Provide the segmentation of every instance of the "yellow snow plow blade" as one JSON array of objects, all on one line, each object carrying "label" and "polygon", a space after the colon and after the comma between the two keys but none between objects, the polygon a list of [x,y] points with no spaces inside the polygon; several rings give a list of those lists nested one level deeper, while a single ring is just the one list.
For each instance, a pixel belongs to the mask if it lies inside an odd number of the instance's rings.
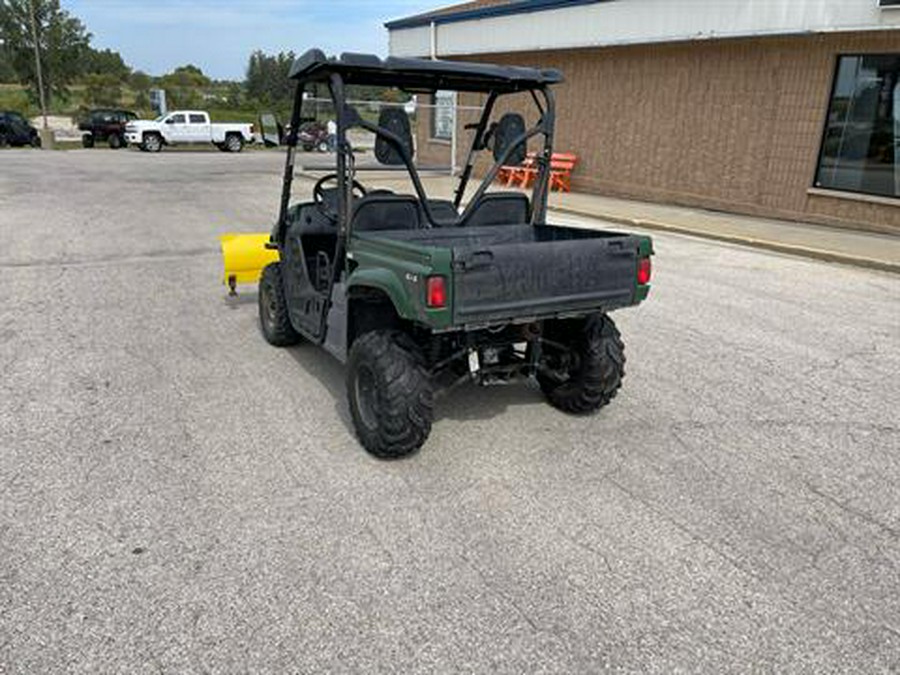
[{"label": "yellow snow plow blade", "polygon": [[265,266],[279,260],[278,250],[268,249],[264,246],[270,241],[270,234],[228,234],[220,235],[220,239],[224,265],[223,283],[228,286],[231,294],[235,294],[237,284],[252,283],[257,283]]}]

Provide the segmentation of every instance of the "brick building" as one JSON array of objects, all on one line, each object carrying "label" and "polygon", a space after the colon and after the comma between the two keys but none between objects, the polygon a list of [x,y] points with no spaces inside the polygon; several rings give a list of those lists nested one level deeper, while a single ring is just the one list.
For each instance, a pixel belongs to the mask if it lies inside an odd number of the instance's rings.
[{"label": "brick building", "polygon": [[[479,0],[387,23],[391,55],[476,60],[562,69],[567,81],[557,88],[558,109],[557,150],[579,152],[581,163],[573,177],[574,189],[585,191],[900,234],[900,0]],[[419,125],[420,159],[447,143],[435,123]]]}]

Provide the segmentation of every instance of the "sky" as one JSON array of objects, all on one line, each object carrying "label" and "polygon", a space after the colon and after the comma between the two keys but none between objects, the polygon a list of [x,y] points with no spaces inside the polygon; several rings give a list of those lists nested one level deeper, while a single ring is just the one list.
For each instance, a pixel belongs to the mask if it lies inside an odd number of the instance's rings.
[{"label": "sky", "polygon": [[387,32],[383,25],[385,21],[424,12],[451,3],[447,0],[273,0],[61,0],[62,7],[81,20],[93,36],[92,45],[99,49],[109,48],[118,51],[131,67],[157,76],[181,65],[193,63],[214,79],[243,79],[249,55],[255,48],[270,53],[292,50],[298,54],[315,46],[330,54],[351,51],[387,55]]}]

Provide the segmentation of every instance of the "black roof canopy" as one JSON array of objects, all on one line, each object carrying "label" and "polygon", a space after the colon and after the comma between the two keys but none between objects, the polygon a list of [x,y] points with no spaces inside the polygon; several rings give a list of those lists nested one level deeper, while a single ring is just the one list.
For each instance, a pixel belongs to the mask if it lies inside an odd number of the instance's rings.
[{"label": "black roof canopy", "polygon": [[375,55],[346,53],[338,57],[327,57],[320,49],[311,49],[296,59],[290,71],[290,77],[302,81],[324,81],[333,73],[340,74],[345,83],[375,86],[392,86],[409,90],[450,90],[487,92],[491,91],[506,92],[524,91],[562,82],[562,74],[557,70],[450,61],[390,57],[382,59]]}]

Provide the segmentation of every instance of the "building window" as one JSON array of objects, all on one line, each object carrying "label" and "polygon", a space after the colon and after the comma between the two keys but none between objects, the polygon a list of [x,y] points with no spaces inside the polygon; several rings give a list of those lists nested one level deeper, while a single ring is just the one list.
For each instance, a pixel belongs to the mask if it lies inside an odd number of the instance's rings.
[{"label": "building window", "polygon": [[434,139],[445,140],[452,140],[454,117],[454,92],[450,91],[436,91],[432,98],[433,107],[431,118],[432,122],[431,127],[431,137]]},{"label": "building window", "polygon": [[816,180],[817,187],[889,197],[900,197],[900,53],[892,54],[841,56],[838,61]]}]

